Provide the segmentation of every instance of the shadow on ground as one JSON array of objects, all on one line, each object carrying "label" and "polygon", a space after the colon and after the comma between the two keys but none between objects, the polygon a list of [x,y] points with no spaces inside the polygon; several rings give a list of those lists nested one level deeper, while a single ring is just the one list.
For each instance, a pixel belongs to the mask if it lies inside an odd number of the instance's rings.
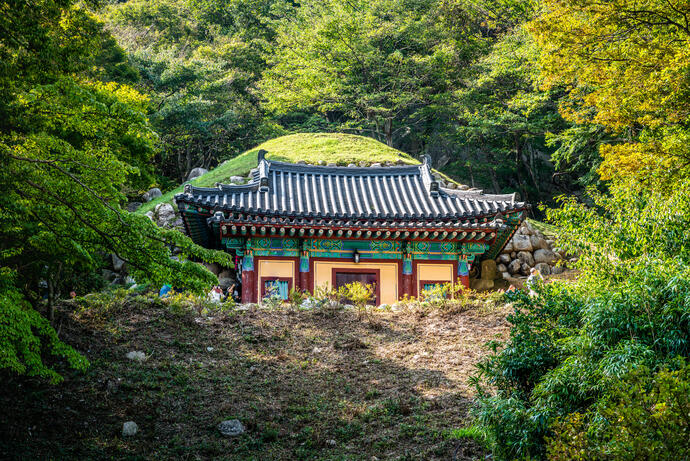
[{"label": "shadow on ground", "polygon": [[[482,457],[481,449],[470,441],[453,440],[451,430],[465,425],[472,394],[466,380],[483,353],[483,343],[506,333],[505,310],[452,312],[378,312],[363,320],[350,311],[324,312],[250,310],[201,316],[192,310],[174,312],[155,299],[123,296],[107,302],[81,302],[87,309],[71,304],[64,306],[57,324],[62,338],[82,351],[93,364],[85,375],[64,371],[65,383],[53,387],[32,379],[4,376],[0,400],[4,415],[0,420],[0,457],[11,459],[125,459],[368,459],[452,459],[456,450],[464,460]],[[238,418],[248,429],[242,436],[225,438],[216,429],[221,420]],[[140,433],[128,439],[121,436],[122,423],[131,419],[137,423]],[[141,363],[128,360],[124,355],[132,350],[143,350],[149,358]]]}]

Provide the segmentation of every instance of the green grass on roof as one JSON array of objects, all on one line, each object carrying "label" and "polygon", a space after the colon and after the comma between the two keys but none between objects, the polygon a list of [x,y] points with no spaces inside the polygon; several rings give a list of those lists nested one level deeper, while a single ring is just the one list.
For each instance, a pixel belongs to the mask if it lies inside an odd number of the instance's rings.
[{"label": "green grass on roof", "polygon": [[[257,167],[257,154],[260,149],[267,150],[267,159],[292,163],[303,161],[309,164],[317,164],[321,162],[332,163],[342,166],[363,161],[371,163],[394,162],[401,160],[406,163],[415,164],[420,162],[409,155],[370,138],[355,135],[332,133],[300,133],[276,138],[268,141],[227,161],[205,174],[191,181],[193,185],[200,187],[213,187],[217,182],[228,183],[231,176],[246,176],[252,168]],[[164,202],[172,203],[174,196],[184,190],[182,185],[150,202],[143,204],[136,213],[145,213],[153,209],[158,204]]]}]

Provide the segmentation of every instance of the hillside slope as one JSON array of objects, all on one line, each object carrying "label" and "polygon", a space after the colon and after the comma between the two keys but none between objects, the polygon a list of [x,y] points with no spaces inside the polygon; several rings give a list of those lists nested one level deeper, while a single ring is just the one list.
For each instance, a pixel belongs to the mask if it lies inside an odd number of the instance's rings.
[{"label": "hillside slope", "polygon": [[[485,351],[484,342],[507,335],[509,307],[480,296],[454,309],[373,310],[362,319],[354,309],[304,310],[293,308],[239,310],[200,303],[184,295],[160,299],[153,293],[139,295],[121,290],[74,299],[59,307],[56,317],[63,339],[85,353],[92,366],[82,374],[59,369],[67,378],[61,386],[52,386],[35,379],[3,376],[0,404],[6,417],[0,418],[0,459],[214,459],[237,460],[357,460],[388,459],[450,460],[460,444],[456,459],[469,461],[484,456],[479,447],[454,429],[469,425],[468,410],[474,395],[468,380]],[[233,438],[220,435],[217,424],[228,419],[240,419],[247,432]],[[124,421],[134,421],[140,430],[133,438],[120,435]],[[127,359],[127,352],[143,351],[147,358],[140,362]]]},{"label": "hillside slope", "polygon": [[[347,134],[331,133],[299,133],[276,138],[268,141],[227,161],[205,174],[191,181],[193,185],[201,187],[212,187],[216,182],[227,183],[232,176],[246,176],[257,164],[257,153],[261,149],[267,150],[267,159],[294,163],[301,161],[311,164],[317,164],[321,162],[332,163],[342,166],[363,161],[374,163],[392,162],[401,161],[412,165],[420,162],[407,154],[390,147],[371,138]],[[180,185],[157,199],[144,204],[137,212],[144,213],[152,209],[159,203],[172,201],[175,194],[182,192],[184,186]]]}]

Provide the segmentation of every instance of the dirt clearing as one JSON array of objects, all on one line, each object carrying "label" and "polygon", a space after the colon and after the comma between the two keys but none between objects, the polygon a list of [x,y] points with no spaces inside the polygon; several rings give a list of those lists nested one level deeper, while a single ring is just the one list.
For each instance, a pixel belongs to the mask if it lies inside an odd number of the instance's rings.
[{"label": "dirt clearing", "polygon": [[[452,430],[465,426],[472,393],[467,380],[485,351],[484,342],[507,335],[507,307],[477,308],[457,312],[425,311],[374,312],[367,321],[351,311],[293,311],[286,309],[219,312],[202,316],[190,309],[173,309],[156,299],[119,294],[107,300],[102,296],[80,302],[87,310],[75,305],[64,306],[57,323],[62,338],[85,354],[92,364],[87,374],[64,373],[65,383],[53,387],[31,379],[3,376],[0,457],[12,459],[48,458],[61,459],[291,459],[452,459],[456,448],[461,460],[482,456],[477,445],[452,438]],[[226,419],[240,419],[247,431],[231,439],[220,434],[217,425]],[[135,420],[140,430],[134,437],[122,438],[122,423]],[[138,362],[125,358],[130,351],[145,351],[146,361]]]}]

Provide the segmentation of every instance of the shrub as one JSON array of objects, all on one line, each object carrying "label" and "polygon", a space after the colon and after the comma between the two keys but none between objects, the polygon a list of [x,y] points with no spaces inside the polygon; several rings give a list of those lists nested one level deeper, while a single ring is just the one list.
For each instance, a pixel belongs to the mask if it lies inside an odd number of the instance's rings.
[{"label": "shrub", "polygon": [[[614,189],[611,196],[593,195],[594,208],[568,200],[562,209],[547,212],[562,230],[561,245],[581,252],[579,267],[583,273],[577,283],[558,282],[536,287],[537,296],[531,298],[520,292],[506,294],[516,310],[508,319],[512,325],[508,341],[491,343],[492,352],[479,365],[473,380],[479,392],[474,412],[478,426],[487,433],[487,441],[497,459],[540,458],[547,456],[547,440],[551,440],[548,453],[555,458],[578,456],[578,447],[585,450],[589,459],[615,458],[628,450],[641,454],[638,459],[646,458],[639,445],[644,439],[654,443],[652,433],[619,435],[613,424],[610,433],[600,440],[590,437],[592,430],[604,428],[602,421],[618,421],[613,417],[634,420],[632,414],[623,415],[625,403],[640,410],[656,403],[639,390],[623,395],[621,390],[638,379],[630,373],[637,369],[647,369],[652,377],[678,369],[678,358],[690,357],[690,270],[688,266],[690,242],[690,199],[679,195],[665,198],[655,193],[633,193],[628,189]],[[668,431],[683,433],[686,423],[671,415],[665,423]],[[649,426],[653,426],[653,414],[647,414]]]},{"label": "shrub", "polygon": [[375,299],[374,290],[374,285],[365,285],[359,282],[354,282],[349,284],[339,287],[337,293],[340,298],[349,300],[357,307],[360,318],[361,318],[362,313],[368,314],[366,307],[369,303]]},{"label": "shrub", "polygon": [[690,366],[685,365],[674,371],[664,369],[652,374],[648,368],[638,369],[617,382],[608,399],[602,401],[596,410],[583,413],[576,412],[556,422],[553,428],[553,437],[547,439],[549,458],[560,459],[587,460],[591,459],[630,460],[644,459],[673,461],[690,458]]},{"label": "shrub", "polygon": [[52,368],[44,362],[45,355],[64,359],[69,366],[77,370],[84,371],[89,365],[89,361],[69,346],[60,341],[57,334],[48,321],[30,306],[23,298],[21,294],[14,285],[14,274],[6,268],[0,268],[0,370],[9,370],[16,373],[48,379],[52,383],[62,382],[63,378]]}]

